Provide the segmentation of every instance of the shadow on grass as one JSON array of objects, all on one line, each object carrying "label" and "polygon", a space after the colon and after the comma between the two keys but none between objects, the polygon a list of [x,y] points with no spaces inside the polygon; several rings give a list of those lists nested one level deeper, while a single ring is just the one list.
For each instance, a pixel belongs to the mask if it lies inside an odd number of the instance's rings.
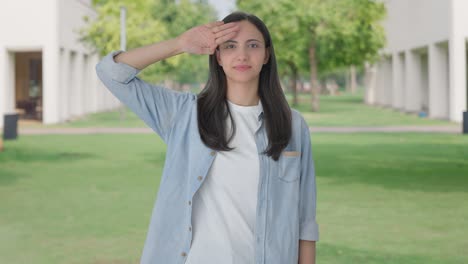
[{"label": "shadow on grass", "polygon": [[15,181],[21,177],[25,177],[12,169],[8,169],[3,167],[5,166],[1,166],[0,169],[0,185],[6,185],[14,183]]},{"label": "shadow on grass", "polygon": [[15,162],[48,162],[46,161],[55,162],[71,161],[70,162],[86,159],[90,159],[96,157],[96,155],[92,153],[84,152],[75,152],[71,150],[66,150],[58,152],[46,151],[39,149],[27,149],[19,147],[17,148],[10,148],[6,150],[0,154],[0,163]]},{"label": "shadow on grass", "polygon": [[319,142],[314,145],[314,153],[317,172],[317,177],[332,178],[335,184],[350,184],[355,183],[377,185],[384,188],[416,191],[437,192],[468,192],[468,150],[466,146],[452,144],[440,145],[428,143],[412,143],[408,142],[404,144],[380,143],[372,143],[360,145],[351,144],[326,144]]},{"label": "shadow on grass", "polygon": [[0,185],[5,185],[13,183],[20,178],[29,177],[35,173],[31,171],[26,174],[18,172],[17,168],[29,166],[30,163],[51,163],[72,162],[70,163],[81,161],[87,159],[93,159],[98,155],[86,152],[77,152],[65,149],[62,151],[57,152],[28,147],[10,145],[4,151],[0,153]]},{"label": "shadow on grass", "polygon": [[426,264],[437,264],[442,263],[446,264],[459,263],[460,260],[456,260],[444,259],[442,260],[427,256],[386,253],[375,251],[370,251],[354,249],[347,247],[339,246],[321,242],[317,243],[317,259],[319,263],[348,264],[363,264],[361,263],[370,264],[392,264],[396,263],[415,264],[425,263]]}]

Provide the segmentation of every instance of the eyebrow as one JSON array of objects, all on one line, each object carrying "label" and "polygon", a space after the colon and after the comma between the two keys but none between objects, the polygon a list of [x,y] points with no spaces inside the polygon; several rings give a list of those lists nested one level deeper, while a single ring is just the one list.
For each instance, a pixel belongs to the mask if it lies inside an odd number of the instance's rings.
[{"label": "eyebrow", "polygon": [[[229,43],[227,42],[232,43],[239,43],[237,41],[233,40],[228,40],[225,42],[223,43]],[[251,42],[253,41],[262,42],[256,39],[249,39],[245,42]]]}]

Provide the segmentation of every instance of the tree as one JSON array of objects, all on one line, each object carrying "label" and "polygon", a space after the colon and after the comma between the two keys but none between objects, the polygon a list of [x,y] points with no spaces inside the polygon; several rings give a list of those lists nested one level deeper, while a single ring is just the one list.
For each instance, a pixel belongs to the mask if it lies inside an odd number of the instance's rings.
[{"label": "tree", "polygon": [[[206,1],[174,0],[162,0],[155,4],[152,10],[153,17],[157,17],[161,19],[167,27],[169,38],[176,37],[190,28],[198,25],[207,23],[216,20],[216,11]],[[206,56],[199,56],[187,54],[183,54],[176,57],[173,57],[167,60],[167,71],[170,78],[181,83],[190,83],[206,81],[208,70],[208,60]]]},{"label": "tree", "polygon": [[306,63],[310,76],[312,99],[311,105],[312,111],[318,111],[320,87],[317,74],[328,72],[338,68],[354,65],[361,65],[366,61],[373,61],[377,56],[377,52],[384,46],[384,34],[383,29],[379,22],[385,14],[384,4],[371,0],[298,0],[293,2],[286,0],[271,0],[268,5],[262,5],[260,0],[238,0],[238,4],[242,9],[249,10],[271,21],[266,23],[279,23],[285,26],[271,27],[272,36],[279,35],[284,37],[277,39],[278,54],[284,53],[293,53],[295,56],[287,55],[287,57],[294,58],[295,65],[303,65],[302,60],[307,59]]},{"label": "tree", "polygon": [[[120,48],[120,7],[124,5],[127,9],[127,50],[157,42],[174,37],[191,27],[211,21],[216,19],[216,14],[213,8],[205,1],[194,2],[187,0],[112,0],[93,0],[93,4],[98,14],[97,19],[84,18],[89,23],[80,31],[82,40],[101,55],[107,54],[112,51]],[[184,54],[173,57],[150,66],[142,72],[142,78],[150,82],[157,82],[168,79],[183,83],[199,82],[206,79],[208,68],[206,56],[188,56]]]}]

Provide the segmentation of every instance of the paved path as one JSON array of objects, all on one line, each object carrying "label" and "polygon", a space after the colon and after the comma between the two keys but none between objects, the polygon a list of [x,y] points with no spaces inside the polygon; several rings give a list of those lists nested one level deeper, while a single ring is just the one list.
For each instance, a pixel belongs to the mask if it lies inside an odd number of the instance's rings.
[{"label": "paved path", "polygon": [[[462,132],[461,125],[460,127],[454,126],[388,126],[386,127],[311,127],[309,131],[314,132],[339,133],[352,133],[375,132],[389,133],[396,132],[413,132],[436,133],[440,133],[461,134]],[[19,135],[31,135],[54,134],[146,134],[155,133],[149,128],[106,128],[93,127],[89,128],[19,128]]]}]

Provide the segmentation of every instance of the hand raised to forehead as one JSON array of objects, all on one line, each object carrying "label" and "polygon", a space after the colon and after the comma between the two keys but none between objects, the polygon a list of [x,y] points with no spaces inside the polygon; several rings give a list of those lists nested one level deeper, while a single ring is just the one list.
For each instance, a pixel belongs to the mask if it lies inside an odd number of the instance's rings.
[{"label": "hand raised to forehead", "polygon": [[207,24],[194,27],[181,34],[178,38],[179,38],[180,44],[183,51],[188,53],[195,54],[213,54],[217,46],[222,43],[234,37],[237,33],[240,27],[234,22],[224,24],[224,22],[220,21],[216,21]]}]

